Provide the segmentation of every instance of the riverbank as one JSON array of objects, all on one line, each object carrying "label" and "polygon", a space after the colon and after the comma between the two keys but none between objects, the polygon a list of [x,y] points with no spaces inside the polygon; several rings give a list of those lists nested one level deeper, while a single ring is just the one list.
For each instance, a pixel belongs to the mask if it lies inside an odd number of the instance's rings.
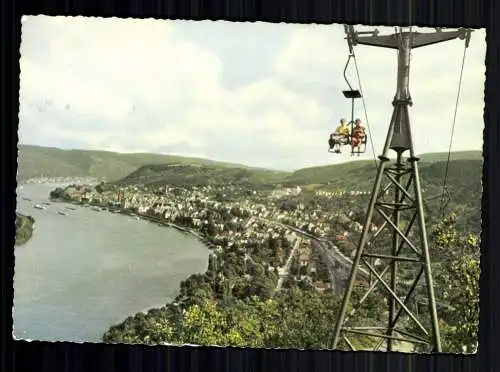
[{"label": "riverbank", "polygon": [[101,211],[115,213],[137,218],[159,224],[157,225],[173,228],[183,233],[189,234],[194,236],[198,239],[209,249],[214,249],[214,244],[209,239],[199,231],[192,228],[179,225],[162,218],[148,215],[140,214],[133,210],[128,210],[121,208],[102,205],[95,203],[86,203],[78,201],[53,198],[51,196],[50,200],[54,202],[74,205],[82,207],[88,207],[95,208],[97,212]]},{"label": "riverbank", "polygon": [[20,214],[16,212],[16,229],[15,246],[19,246],[27,243],[31,238],[33,234],[33,230],[35,221],[33,217]]},{"label": "riverbank", "polygon": [[[280,256],[288,256],[292,247],[289,239],[280,228],[269,227],[250,218],[250,213],[238,208],[227,209],[216,205],[205,206],[205,211],[189,213],[196,207],[201,211],[203,207],[187,205],[178,207],[182,200],[171,200],[169,205],[179,213],[159,208],[144,208],[149,201],[151,207],[155,204],[151,198],[146,200],[136,196],[117,202],[114,197],[104,198],[90,198],[87,189],[71,193],[61,189],[51,192],[51,201],[77,205],[99,213],[108,213],[122,214],[131,218],[147,220],[161,226],[172,227],[184,234],[195,236],[209,251],[208,266],[204,272],[193,274],[181,282],[177,296],[163,306],[139,312],[108,328],[101,339],[105,342],[135,342],[137,334],[131,338],[127,336],[127,332],[147,333],[143,320],[147,317],[155,324],[168,315],[174,317],[173,323],[181,325],[179,309],[186,310],[196,305],[201,306],[208,301],[215,301],[220,310],[230,312],[233,304],[237,303],[253,311],[256,301],[263,306],[265,300],[287,301],[288,291],[279,291],[279,295],[274,296],[279,278],[279,271],[272,265],[278,262]],[[305,291],[316,297],[323,295],[311,287]],[[253,233],[247,234],[246,229]]]},{"label": "riverbank", "polygon": [[155,217],[144,215],[135,215],[144,220],[157,223],[157,224],[176,229],[181,232],[193,235],[194,236],[210,249],[214,247],[213,243],[209,241],[208,237],[205,236],[199,232],[194,229],[181,226],[157,217]]},{"label": "riverbank", "polygon": [[[18,196],[18,212],[33,216],[36,222],[32,239],[24,246],[15,248],[16,254],[15,302],[16,310],[13,314],[16,338],[45,341],[100,342],[103,334],[110,327],[139,312],[163,306],[173,301],[179,292],[180,284],[192,275],[202,275],[206,270],[210,251],[198,240],[186,234],[131,217],[109,212],[97,212],[91,208],[48,201],[47,196],[55,185],[28,185]],[[46,209],[33,208],[37,204],[44,205]]]}]

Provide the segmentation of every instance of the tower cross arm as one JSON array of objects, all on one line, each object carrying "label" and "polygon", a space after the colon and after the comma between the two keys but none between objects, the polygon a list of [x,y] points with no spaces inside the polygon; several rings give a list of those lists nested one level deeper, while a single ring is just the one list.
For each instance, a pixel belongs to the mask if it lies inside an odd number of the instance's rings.
[{"label": "tower cross arm", "polygon": [[356,36],[353,41],[353,45],[359,44],[372,46],[390,48],[395,49],[399,49],[399,42],[395,34],[390,35],[376,36]]},{"label": "tower cross arm", "polygon": [[[434,44],[447,41],[458,38],[466,40],[466,47],[470,39],[470,34],[472,30],[464,29],[460,29],[455,31],[424,33],[413,32],[405,34],[411,35],[411,47],[415,48]],[[354,45],[358,44],[395,49],[399,49],[401,43],[399,33],[396,33],[391,35],[385,35],[377,36],[379,35],[367,36],[357,36],[356,33],[352,39],[352,44]]]},{"label": "tower cross arm", "polygon": [[458,38],[464,39],[469,37],[467,36],[470,35],[470,30],[464,29],[459,29],[461,30],[453,31],[441,32],[441,31],[430,33],[413,33],[413,39],[411,43],[413,49],[415,48],[434,44]]}]

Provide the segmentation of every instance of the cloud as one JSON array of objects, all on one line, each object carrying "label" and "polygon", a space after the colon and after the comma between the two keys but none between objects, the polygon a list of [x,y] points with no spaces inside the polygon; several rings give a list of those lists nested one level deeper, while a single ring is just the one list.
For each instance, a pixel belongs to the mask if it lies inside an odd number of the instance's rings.
[{"label": "cloud", "polygon": [[[63,147],[75,146],[125,152],[142,151],[172,153],[189,156],[195,154],[216,159],[266,167],[286,169],[350,160],[349,156],[332,157],[326,151],[326,137],[341,117],[350,117],[350,103],[341,94],[346,87],[343,72],[348,53],[342,26],[214,22],[187,22],[177,21],[31,16],[24,20],[21,50],[20,142]],[[411,111],[417,152],[447,151],[460,69],[463,41],[456,40],[442,44],[413,50],[410,89],[415,102]],[[384,141],[392,109],[391,105],[396,85],[396,51],[358,45],[355,49],[370,127],[378,154]],[[482,141],[482,123],[485,43],[483,31],[475,31],[468,53],[454,141],[455,149],[480,149]],[[353,63],[347,70],[351,84],[358,86]],[[358,102],[355,115],[364,118],[363,107]],[[370,148],[364,158],[374,156]]]}]

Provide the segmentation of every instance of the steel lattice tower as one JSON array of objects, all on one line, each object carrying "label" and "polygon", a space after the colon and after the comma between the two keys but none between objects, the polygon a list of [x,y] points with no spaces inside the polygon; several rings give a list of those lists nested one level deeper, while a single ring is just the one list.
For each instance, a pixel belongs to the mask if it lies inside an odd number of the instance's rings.
[{"label": "steel lattice tower", "polygon": [[[346,26],[347,39],[351,53],[354,45],[359,44],[396,49],[398,53],[397,88],[393,103],[393,110],[384,147],[379,159],[377,172],[360,239],[354,258],[333,336],[332,347],[336,349],[341,341],[351,349],[356,350],[353,340],[356,335],[371,339],[375,342],[365,349],[377,350],[385,345],[387,351],[394,350],[395,342],[403,341],[415,345],[422,345],[422,351],[441,352],[441,344],[426,229],[418,162],[414,149],[409,112],[412,101],[409,90],[410,55],[412,49],[459,38],[464,39],[467,47],[470,41],[471,29],[443,32],[439,29],[430,33],[411,32],[399,27],[393,35],[379,36],[377,30],[370,32],[371,36],[360,36],[352,26]],[[370,297],[377,299],[385,298],[385,310],[373,326],[357,317]],[[368,287],[364,294],[353,291],[359,275],[369,279]],[[428,305],[428,311],[417,313],[416,303],[417,293]],[[377,246],[376,241],[384,231],[389,242]],[[376,216],[381,224],[374,233],[373,223]],[[395,161],[389,158],[390,149],[395,152]]]}]

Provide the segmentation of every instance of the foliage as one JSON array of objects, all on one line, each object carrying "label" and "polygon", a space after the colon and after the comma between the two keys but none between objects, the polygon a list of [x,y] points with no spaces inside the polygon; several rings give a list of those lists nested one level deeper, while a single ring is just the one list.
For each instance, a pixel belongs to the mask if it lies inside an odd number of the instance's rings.
[{"label": "foliage", "polygon": [[27,216],[17,213],[16,214],[16,220],[15,224],[16,226],[16,230],[15,245],[22,245],[26,243],[32,236],[33,232],[33,226],[35,221],[32,216]]},{"label": "foliage", "polygon": [[56,200],[71,201],[71,197],[68,194],[65,189],[58,187],[56,189],[50,192],[50,197],[52,200]]},{"label": "foliage", "polygon": [[130,318],[121,325],[113,327],[104,335],[103,340],[107,342],[191,344],[250,347],[327,348],[339,299],[332,295],[323,295],[313,290],[301,290],[293,287],[273,299],[262,300],[255,296],[236,301],[230,307],[212,299],[205,299],[201,304],[194,304],[177,310],[175,315],[166,311]]},{"label": "foliage", "polygon": [[472,255],[467,255],[457,258],[451,265],[450,270],[446,282],[448,287],[443,293],[444,300],[452,304],[455,309],[446,313],[443,328],[444,337],[443,348],[451,352],[461,353],[459,352],[473,353],[477,352],[478,338],[479,312],[479,278],[480,272],[479,263]]},{"label": "foliage", "polygon": [[477,351],[479,315],[479,277],[480,273],[479,260],[479,237],[473,234],[459,233],[456,228],[457,216],[452,214],[436,226],[432,234],[432,241],[437,248],[442,249],[442,261],[438,271],[433,274],[436,279],[435,285],[438,289],[442,300],[452,305],[453,309],[441,312],[441,330],[443,342],[443,351],[459,353],[465,352],[470,353]]},{"label": "foliage", "polygon": [[207,165],[202,166],[189,164],[153,164],[142,166],[116,183],[121,185],[138,184],[154,185],[163,184],[168,180],[169,184],[176,186],[203,185],[218,185],[237,184],[241,186],[255,186],[274,184],[280,181],[286,173],[242,168]]},{"label": "foliage", "polygon": [[[361,160],[339,164],[317,167],[306,168],[297,170],[287,177],[285,184],[292,185],[315,185],[315,189],[318,188],[318,184],[329,185],[334,188],[342,190],[370,190],[373,185],[376,169],[372,160]],[[478,151],[467,151],[465,152],[452,152],[450,158],[450,166],[448,170],[448,175],[452,184],[457,181],[462,177],[460,184],[471,180],[476,181],[480,180],[481,176],[482,154]],[[441,186],[448,154],[446,153],[435,153],[433,154],[424,154],[420,156],[421,160],[420,164],[424,186]],[[470,175],[464,178],[462,175]]]},{"label": "foliage", "polygon": [[[106,342],[197,344],[206,345],[210,344],[261,347],[328,348],[332,327],[336,319],[340,297],[330,293],[319,293],[307,283],[288,281],[280,293],[273,293],[278,277],[263,263],[268,262],[282,249],[289,252],[290,244],[283,236],[276,238],[269,236],[265,243],[249,245],[245,248],[253,259],[245,262],[239,245],[228,245],[230,240],[218,241],[224,248],[218,254],[212,253],[207,272],[203,275],[193,275],[181,284],[180,293],[176,300],[178,306],[167,306],[168,310],[156,310],[145,315],[141,313],[110,329],[103,338]],[[436,263],[434,269],[435,285],[439,300],[452,304],[455,310],[439,311],[443,347],[444,351],[453,352],[474,351],[477,343],[477,319],[479,239],[475,234],[466,233],[458,229],[461,219],[457,214],[451,214],[432,229],[430,246]],[[370,297],[356,315],[362,325],[385,324],[386,315],[379,310],[384,306],[382,297]],[[350,339],[358,350],[373,347],[373,339],[361,336]],[[321,276],[322,266],[317,264],[317,275]],[[354,292],[355,298],[362,295],[356,288]]]}]

